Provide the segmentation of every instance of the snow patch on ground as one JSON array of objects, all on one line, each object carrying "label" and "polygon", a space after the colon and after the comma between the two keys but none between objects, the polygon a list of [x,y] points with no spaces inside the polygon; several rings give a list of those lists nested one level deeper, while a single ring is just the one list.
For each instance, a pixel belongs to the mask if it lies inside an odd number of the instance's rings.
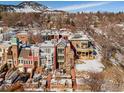
[{"label": "snow patch on ground", "polygon": [[119,61],[122,61],[124,58],[124,56],[120,53],[116,53],[116,56]]},{"label": "snow patch on ground", "polygon": [[104,66],[101,62],[101,56],[99,55],[95,57],[97,58],[93,60],[81,60],[82,64],[76,64],[76,70],[78,71],[82,71],[95,72],[99,72],[103,71]]},{"label": "snow patch on ground", "polygon": [[114,58],[110,58],[110,60],[114,65],[118,64],[117,60]]},{"label": "snow patch on ground", "polygon": [[94,31],[99,35],[103,35],[107,38],[108,38],[107,33],[106,33],[102,30],[99,28],[94,28]]},{"label": "snow patch on ground", "polygon": [[111,57],[110,60],[114,65],[121,63],[122,63],[122,62],[124,58],[124,57],[121,53],[117,52],[115,55],[115,57]]},{"label": "snow patch on ground", "polygon": [[122,24],[116,24],[116,26],[123,27],[124,27],[124,23],[120,23]]},{"label": "snow patch on ground", "polygon": [[103,35],[103,31],[101,29],[95,28],[94,27],[94,31],[98,34],[99,34]]}]

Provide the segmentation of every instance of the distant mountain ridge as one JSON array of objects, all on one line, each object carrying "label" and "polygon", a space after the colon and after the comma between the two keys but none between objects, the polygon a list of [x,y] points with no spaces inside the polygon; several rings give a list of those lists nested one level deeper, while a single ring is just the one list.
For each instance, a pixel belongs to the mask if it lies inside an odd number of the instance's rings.
[{"label": "distant mountain ridge", "polygon": [[25,1],[23,2],[19,3],[21,4],[15,5],[0,5],[0,12],[40,12],[44,10],[47,10],[49,8],[47,6],[40,4],[34,1]]}]

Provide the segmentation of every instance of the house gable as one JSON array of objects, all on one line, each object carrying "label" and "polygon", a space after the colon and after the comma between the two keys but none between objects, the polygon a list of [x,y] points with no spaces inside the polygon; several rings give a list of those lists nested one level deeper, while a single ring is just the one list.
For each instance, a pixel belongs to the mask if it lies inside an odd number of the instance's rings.
[{"label": "house gable", "polygon": [[64,47],[62,48],[66,47],[65,43],[61,42],[59,43],[58,43],[57,47]]}]

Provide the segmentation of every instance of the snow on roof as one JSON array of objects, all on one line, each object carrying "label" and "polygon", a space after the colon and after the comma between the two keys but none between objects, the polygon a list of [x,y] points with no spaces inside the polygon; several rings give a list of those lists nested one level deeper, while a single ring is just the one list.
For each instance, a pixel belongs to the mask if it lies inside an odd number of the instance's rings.
[{"label": "snow on roof", "polygon": [[44,30],[42,33],[42,35],[71,35],[73,33],[71,32],[67,31],[63,31],[59,30],[61,31],[55,30],[57,31],[48,30]]},{"label": "snow on roof", "polygon": [[19,35],[27,35],[29,34],[25,31],[22,31],[17,34]]},{"label": "snow on roof", "polygon": [[[103,70],[104,66],[101,62],[101,57],[102,56],[98,55],[97,54],[96,59],[92,60],[81,60],[82,62],[82,64],[76,64],[76,70],[78,71],[82,71],[95,72],[101,72]],[[83,64],[83,62],[84,62],[84,63]]]},{"label": "snow on roof", "polygon": [[71,35],[73,33],[66,31],[59,33],[62,35]]},{"label": "snow on roof", "polygon": [[2,45],[6,48],[10,47],[11,46],[11,42],[9,41],[4,41],[0,43]]},{"label": "snow on roof", "polygon": [[76,33],[68,38],[70,39],[68,40],[89,40],[88,36],[80,33]]},{"label": "snow on roof", "polygon": [[54,45],[55,44],[51,41],[44,41],[44,42],[39,44],[40,47],[50,47],[48,46],[53,47]]},{"label": "snow on roof", "polygon": [[46,80],[43,80],[41,81],[44,86],[46,84]]},{"label": "snow on roof", "polygon": [[70,79],[62,79],[58,81],[59,80],[52,79],[51,82],[52,83],[56,84],[58,82],[61,84],[66,84],[64,83],[72,84],[72,80]]},{"label": "snow on roof", "polygon": [[35,73],[33,77],[33,78],[40,77],[42,75]]},{"label": "snow on roof", "polygon": [[67,41],[65,39],[61,38],[58,40],[58,41],[57,45],[61,43],[65,44],[63,45],[66,46],[67,45]]},{"label": "snow on roof", "polygon": [[56,30],[56,31],[49,30],[45,30],[40,34],[45,35],[59,35],[60,33],[60,32]]},{"label": "snow on roof", "polygon": [[34,45],[33,46],[32,44],[31,49],[36,50],[40,49],[39,48],[38,46]]},{"label": "snow on roof", "polygon": [[12,31],[6,31],[8,32],[4,32],[3,35],[5,35],[12,36],[16,34],[16,32]]},{"label": "snow on roof", "polygon": [[52,31],[47,34],[49,35],[59,35],[60,34],[59,31]]}]

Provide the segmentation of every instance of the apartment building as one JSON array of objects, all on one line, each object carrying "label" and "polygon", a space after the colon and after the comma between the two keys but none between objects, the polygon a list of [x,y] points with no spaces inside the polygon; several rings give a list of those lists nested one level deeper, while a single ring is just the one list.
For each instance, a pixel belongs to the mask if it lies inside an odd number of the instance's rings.
[{"label": "apartment building", "polygon": [[55,45],[53,41],[47,40],[48,41],[44,41],[43,43],[37,45],[40,47],[40,65],[44,66],[48,69],[53,69],[54,59],[55,54],[54,56],[55,50]]}]

